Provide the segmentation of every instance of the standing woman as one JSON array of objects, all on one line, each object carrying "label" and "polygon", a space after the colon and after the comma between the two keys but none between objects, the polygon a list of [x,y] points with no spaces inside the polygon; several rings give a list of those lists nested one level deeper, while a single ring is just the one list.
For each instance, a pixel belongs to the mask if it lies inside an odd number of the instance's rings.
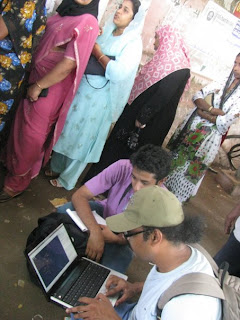
[{"label": "standing woman", "polygon": [[[221,144],[222,136],[226,134],[231,124],[234,123],[239,116],[240,110],[240,54],[238,54],[235,60],[233,69],[228,78],[223,82],[219,84],[213,82],[195,94],[193,100],[196,107],[187,119],[180,125],[171,139],[167,147],[172,150],[173,156],[171,170],[166,182],[167,188],[174,193],[181,202],[188,200],[191,196],[195,195],[208,168],[214,160],[219,150]],[[210,105],[204,100],[208,95],[212,95],[212,104]]]},{"label": "standing woman", "polygon": [[[92,166],[86,177],[87,180],[96,175],[112,163],[120,159],[129,158],[132,153],[143,145],[150,143],[156,145],[162,145],[165,138],[173,122],[178,104],[187,82],[190,76],[190,64],[185,44],[182,37],[178,31],[169,25],[164,25],[157,32],[156,30],[154,48],[156,51],[153,57],[141,70],[135,80],[128,103],[116,124],[105,146],[99,163]],[[135,140],[137,130],[140,131],[138,141]],[[130,136],[133,138],[130,145],[127,143]]]},{"label": "standing woman", "polygon": [[[59,187],[63,186],[67,190],[74,188],[76,182],[88,163],[98,162],[110,128],[111,124],[117,120],[122,111],[129,96],[134,80],[141,57],[142,51],[142,45],[139,26],[143,23],[143,17],[144,11],[138,10],[140,6],[139,0],[124,0],[115,14],[104,28],[103,33],[98,39],[93,51],[93,54],[103,67],[105,72],[101,75],[86,74],[81,83],[68,114],[66,122],[62,133],[57,143],[54,147],[54,152],[51,161],[51,167],[52,171],[47,171],[46,174],[51,176],[53,172],[59,174],[58,179],[49,180],[53,186]],[[107,55],[114,57],[115,60],[110,59]]]},{"label": "standing woman", "polygon": [[23,81],[25,76],[25,72],[30,65],[33,51],[44,32],[46,19],[45,0],[25,1],[27,0],[0,0],[0,152],[6,144],[9,133],[10,126],[15,112],[23,92]]},{"label": "standing woman", "polygon": [[4,189],[0,195],[0,202],[9,200],[24,191],[28,186],[32,178],[38,174],[43,163],[48,161],[53,146],[60,135],[70,106],[80,82],[98,34],[98,22],[96,18],[98,13],[98,6],[99,0],[64,0],[57,10],[57,14],[48,19],[46,31],[40,43],[34,59],[34,63],[29,80],[30,86],[27,92],[27,98],[22,100],[17,112],[8,144],[7,156],[6,163],[8,172],[4,182]]}]

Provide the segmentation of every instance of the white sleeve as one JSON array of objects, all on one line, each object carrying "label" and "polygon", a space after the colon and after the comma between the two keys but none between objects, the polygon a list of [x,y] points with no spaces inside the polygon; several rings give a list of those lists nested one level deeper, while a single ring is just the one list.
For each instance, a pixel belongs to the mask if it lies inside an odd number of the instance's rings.
[{"label": "white sleeve", "polygon": [[219,84],[216,82],[211,82],[211,83],[200,90],[194,94],[193,98],[193,102],[198,99],[201,98],[203,99],[210,94],[215,92],[215,91],[220,89],[220,84]]},{"label": "white sleeve", "polygon": [[105,77],[109,80],[116,83],[123,80],[128,78],[136,69],[136,61],[140,61],[142,53],[142,43],[140,39],[139,38],[135,40],[128,43],[123,49],[119,55],[117,55],[116,60],[113,60],[108,63],[106,68]]},{"label": "white sleeve", "polygon": [[221,303],[219,299],[202,295],[185,294],[187,295],[182,295],[178,297],[174,298],[167,303],[162,311],[161,320],[221,320]]},{"label": "white sleeve", "polygon": [[236,121],[239,116],[240,112],[240,105],[239,101],[235,101],[235,102],[230,110],[223,116],[217,116],[216,121],[217,128],[218,130],[221,134],[225,134],[231,125],[232,124]]}]

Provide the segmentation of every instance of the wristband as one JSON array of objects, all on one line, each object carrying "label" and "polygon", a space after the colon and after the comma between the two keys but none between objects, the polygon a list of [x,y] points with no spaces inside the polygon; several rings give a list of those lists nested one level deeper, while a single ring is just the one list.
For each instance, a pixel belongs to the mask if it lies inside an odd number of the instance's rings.
[{"label": "wristband", "polygon": [[208,110],[208,112],[212,112],[211,111],[213,108],[213,106],[210,106]]},{"label": "wristband", "polygon": [[39,87],[39,89],[43,90],[43,89],[36,80],[35,84]]}]

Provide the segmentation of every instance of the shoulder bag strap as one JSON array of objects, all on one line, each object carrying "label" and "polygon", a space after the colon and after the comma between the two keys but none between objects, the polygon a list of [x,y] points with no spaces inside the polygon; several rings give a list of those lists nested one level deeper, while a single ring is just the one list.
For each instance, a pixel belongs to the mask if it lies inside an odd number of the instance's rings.
[{"label": "shoulder bag strap", "polygon": [[225,298],[223,292],[221,288],[218,280],[214,277],[204,273],[198,272],[190,273],[183,276],[174,282],[161,296],[158,301],[158,305],[157,305],[160,316],[162,310],[167,303],[169,301],[173,298],[180,295],[187,294],[196,294],[209,296],[217,298],[224,300]]},{"label": "shoulder bag strap", "polygon": [[123,199],[130,190],[132,187],[132,183],[130,183],[125,190],[120,199],[118,205],[120,204]]}]

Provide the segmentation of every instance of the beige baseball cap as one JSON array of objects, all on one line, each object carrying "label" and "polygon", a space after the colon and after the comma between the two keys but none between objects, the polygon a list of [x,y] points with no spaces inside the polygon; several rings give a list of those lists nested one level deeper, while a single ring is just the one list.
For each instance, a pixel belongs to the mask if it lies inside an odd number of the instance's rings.
[{"label": "beige baseball cap", "polygon": [[170,191],[161,187],[154,185],[142,189],[136,192],[130,200],[126,210],[122,213],[107,218],[106,221],[109,228],[114,232],[125,232],[142,226],[161,227],[167,227],[174,226],[178,225],[182,223],[184,219],[184,215],[181,203],[179,201]]}]

